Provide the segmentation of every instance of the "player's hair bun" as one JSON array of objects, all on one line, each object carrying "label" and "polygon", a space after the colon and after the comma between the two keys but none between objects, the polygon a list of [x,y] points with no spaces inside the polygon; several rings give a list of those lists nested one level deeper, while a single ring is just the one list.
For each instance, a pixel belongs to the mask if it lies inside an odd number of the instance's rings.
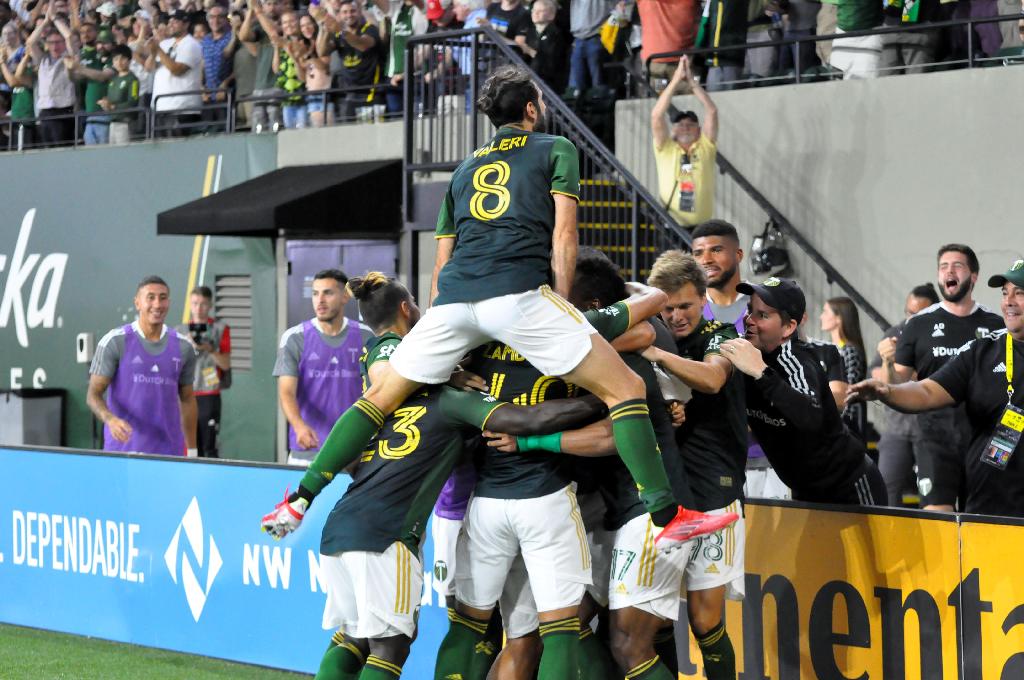
[{"label": "player's hair bun", "polygon": [[368,272],[363,276],[350,278],[348,282],[347,287],[354,298],[358,300],[367,300],[373,292],[388,284],[390,280],[386,275],[378,271]]}]

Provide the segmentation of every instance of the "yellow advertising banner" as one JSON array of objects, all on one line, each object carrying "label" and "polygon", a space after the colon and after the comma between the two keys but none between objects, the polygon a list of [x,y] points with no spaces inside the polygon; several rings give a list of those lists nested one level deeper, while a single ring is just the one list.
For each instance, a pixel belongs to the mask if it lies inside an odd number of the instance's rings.
[{"label": "yellow advertising banner", "polygon": [[[745,600],[727,604],[727,628],[736,652],[738,680],[913,680],[958,679],[957,634],[961,609],[977,608],[976,603],[962,605],[960,555],[959,530],[954,516],[929,518],[905,513],[875,514],[750,504],[746,509]],[[700,655],[691,636],[689,659],[680,658],[680,677],[695,680],[704,678]],[[1007,565],[1024,565],[1024,536],[1018,536],[1015,560],[1008,559]],[[1023,625],[1000,643],[1008,650],[1024,636]],[[1024,680],[1024,673],[1000,678],[998,672],[984,679],[1007,680],[1011,677]],[[1002,569],[986,558],[988,573]],[[1024,621],[1023,607],[1017,614]]]},{"label": "yellow advertising banner", "polygon": [[965,516],[960,527],[960,536],[963,580],[960,590],[964,649],[964,678],[983,680],[1024,680],[1024,526],[976,522]]}]

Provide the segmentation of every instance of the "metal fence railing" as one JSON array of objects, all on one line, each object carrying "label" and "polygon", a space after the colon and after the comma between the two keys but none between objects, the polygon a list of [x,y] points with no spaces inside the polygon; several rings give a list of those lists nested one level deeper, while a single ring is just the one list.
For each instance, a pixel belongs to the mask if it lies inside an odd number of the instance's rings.
[{"label": "metal fence railing", "polygon": [[[208,90],[191,90],[156,96],[147,105],[110,112],[105,111],[87,112],[81,110],[63,114],[20,119],[0,118],[0,133],[6,133],[6,141],[0,147],[9,151],[62,146],[85,146],[84,133],[87,123],[107,124],[112,116],[121,117],[130,115],[130,141],[140,141],[169,136],[182,136],[205,133],[231,133],[252,127],[248,122],[243,126],[239,121],[239,110],[246,105],[276,108],[291,104],[319,103],[324,115],[324,126],[353,122],[376,122],[399,117],[401,112],[387,113],[382,94],[390,85],[381,85],[331,88],[309,92],[251,95],[236,97],[232,91]],[[161,101],[224,93],[224,101],[207,101],[167,110],[159,110]],[[67,121],[60,144],[48,143],[42,139],[41,126]],[[280,112],[271,112],[267,120],[278,122],[280,130],[284,128]]]},{"label": "metal fence railing", "polygon": [[[412,219],[412,182],[417,175],[453,171],[472,151],[488,141],[495,130],[473,104],[487,74],[508,63],[526,66],[518,54],[488,25],[469,30],[434,33],[411,38],[407,44],[406,64],[413,65],[405,86],[405,148],[404,157],[407,219]],[[567,137],[579,150],[582,193],[578,213],[580,243],[603,251],[632,279],[644,278],[656,256],[667,248],[689,248],[690,238],[652,194],[632,175],[561,97],[542,81],[537,80],[547,107],[548,132]]]},{"label": "metal fence railing", "polygon": [[[652,61],[684,56],[710,57],[739,52],[741,57],[745,50],[778,49],[796,47],[793,51],[794,66],[792,74],[766,76],[755,80],[798,83],[808,80],[807,69],[814,65],[801,63],[803,50],[798,48],[806,44],[815,45],[821,42],[831,42],[873,36],[895,36],[903,34],[936,31],[944,29],[965,29],[964,43],[966,47],[966,55],[962,58],[933,63],[920,66],[935,67],[965,66],[971,68],[1001,63],[1024,63],[1019,55],[993,55],[981,57],[977,56],[975,28],[983,25],[1024,20],[1024,13],[982,17],[969,17],[953,20],[889,26],[833,34],[800,36],[762,42],[695,48],[650,54],[645,61],[645,71],[649,74]],[[813,79],[820,80],[816,75]]]}]

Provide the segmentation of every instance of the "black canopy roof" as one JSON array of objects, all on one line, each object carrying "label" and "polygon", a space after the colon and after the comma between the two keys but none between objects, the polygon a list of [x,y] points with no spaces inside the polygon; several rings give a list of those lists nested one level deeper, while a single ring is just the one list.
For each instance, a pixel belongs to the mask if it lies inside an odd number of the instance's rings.
[{"label": "black canopy roof", "polygon": [[280,232],[289,237],[368,237],[397,236],[402,226],[402,163],[396,160],[286,167],[252,179],[214,194],[160,213],[157,219],[157,235],[277,236]]}]

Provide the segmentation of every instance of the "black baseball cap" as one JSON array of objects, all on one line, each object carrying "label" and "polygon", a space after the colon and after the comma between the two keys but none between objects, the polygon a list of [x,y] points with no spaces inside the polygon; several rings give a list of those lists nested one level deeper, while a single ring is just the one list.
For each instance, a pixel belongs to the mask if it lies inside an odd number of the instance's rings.
[{"label": "black baseball cap", "polygon": [[176,20],[186,22],[189,20],[189,15],[186,11],[178,9],[168,14],[168,20]]},{"label": "black baseball cap", "polygon": [[684,119],[692,120],[695,123],[699,123],[699,119],[696,113],[690,110],[686,110],[680,111],[672,115],[671,121],[674,125]]},{"label": "black baseball cap", "polygon": [[1012,283],[1016,286],[1020,287],[1024,287],[1024,259],[1017,259],[1004,274],[991,276],[988,281],[988,286],[994,288],[999,288],[1008,282]]},{"label": "black baseball cap", "polygon": [[737,291],[751,296],[755,294],[771,307],[787,313],[791,319],[800,323],[806,310],[806,301],[803,291],[795,281],[791,279],[772,277],[759,284],[743,282],[737,285]]}]

